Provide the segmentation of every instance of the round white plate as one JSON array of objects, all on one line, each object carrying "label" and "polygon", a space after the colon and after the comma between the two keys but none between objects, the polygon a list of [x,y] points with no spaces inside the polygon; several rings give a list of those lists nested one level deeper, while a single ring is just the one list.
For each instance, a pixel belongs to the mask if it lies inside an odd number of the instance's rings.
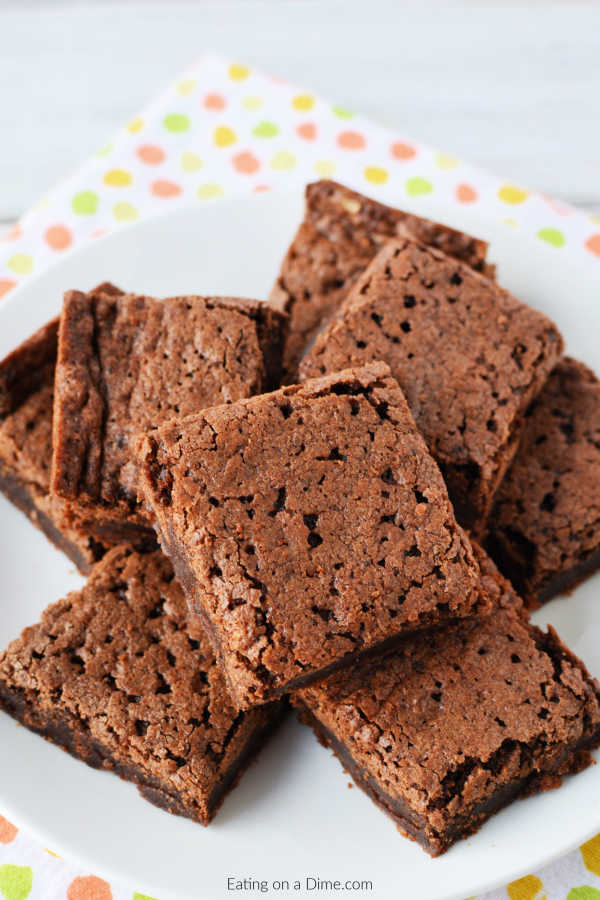
[{"label": "round white plate", "polygon": [[[290,720],[243,778],[208,829],[156,809],[139,797],[135,788],[107,773],[95,772],[0,714],[0,810],[54,851],[80,864],[83,868],[162,900],[215,900],[220,897],[263,897],[262,890],[229,891],[227,879],[264,881],[271,895],[324,897],[313,879],[372,881],[373,889],[352,891],[352,896],[374,898],[408,897],[429,900],[472,895],[536,869],[600,830],[600,765],[566,781],[562,789],[516,803],[492,819],[475,835],[435,861],[399,834],[393,824],[358,789],[348,790],[349,778],[309,730]],[[181,209],[115,233],[69,256],[0,304],[0,358],[59,310],[63,290],[71,288],[88,289],[106,278],[127,289],[162,296],[180,293],[225,294],[266,298],[279,262],[301,216],[301,190],[293,195],[265,194],[199,207]],[[566,254],[527,240],[504,225],[459,218],[457,209],[437,200],[418,210],[459,227],[466,226],[492,241],[490,257],[498,262],[500,282],[555,319],[566,337],[569,352],[600,370],[598,335],[600,282],[576,267]],[[71,566],[6,500],[0,498],[0,571],[2,575],[0,645],[4,646],[26,625],[34,623],[46,605],[83,582]],[[539,625],[551,622],[596,675],[600,676],[600,579],[596,576],[568,598],[557,598],[534,616]],[[289,881],[291,891],[275,890],[273,881]],[[294,892],[293,881],[300,880],[303,889]]]}]

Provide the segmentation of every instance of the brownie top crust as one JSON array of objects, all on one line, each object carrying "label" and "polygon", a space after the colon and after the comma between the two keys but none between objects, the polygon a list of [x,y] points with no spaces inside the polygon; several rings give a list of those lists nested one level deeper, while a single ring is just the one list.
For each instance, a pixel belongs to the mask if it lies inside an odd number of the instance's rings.
[{"label": "brownie top crust", "polygon": [[116,766],[129,766],[179,795],[189,814],[204,821],[208,816],[206,801],[222,775],[239,756],[241,738],[245,740],[249,729],[264,720],[257,713],[241,714],[234,708],[210,644],[201,628],[188,621],[187,606],[169,562],[159,550],[143,556],[123,546],[111,550],[95,568],[85,588],[46,608],[39,624],[29,628],[0,655],[0,693],[10,696],[19,695],[42,723],[51,715],[100,743]]},{"label": "brownie top crust", "polygon": [[554,369],[537,399],[527,413],[518,452],[497,493],[490,529],[493,540],[506,564],[507,573],[517,583],[529,605],[536,605],[552,587],[555,581],[567,578],[572,570],[576,582],[578,569],[600,550],[600,382],[586,366],[572,358],[564,358]]},{"label": "brownie top crust", "polygon": [[153,428],[173,416],[183,415],[214,404],[232,402],[273,387],[278,381],[284,316],[257,301],[239,301],[227,298],[180,297],[161,300],[130,294],[68,292],[65,296],[60,328],[55,392],[53,490],[63,498],[108,509],[118,518],[143,522],[136,500],[135,479],[128,442],[135,433]]},{"label": "brownie top crust", "polygon": [[435,854],[444,850],[453,840],[482,823],[484,804],[506,787],[541,773],[559,771],[566,751],[572,756],[578,747],[591,746],[600,740],[600,685],[590,677],[582,663],[565,647],[552,629],[547,635],[529,623],[519,612],[520,602],[489,561],[482,566],[495,606],[493,614],[413,637],[384,660],[368,660],[297,692],[294,701],[307,709],[348,752],[363,778],[371,778],[392,807],[395,801],[406,807],[405,819],[415,827],[417,837]]},{"label": "brownie top crust", "polygon": [[290,314],[290,327],[286,342],[284,364],[290,381],[303,350],[319,329],[333,314],[363,271],[388,239],[399,236],[407,231],[420,240],[462,260],[475,269],[491,274],[494,270],[485,263],[487,243],[442,225],[385,205],[330,180],[307,185],[305,217],[284,259],[280,273],[271,295],[271,303]]},{"label": "brownie top crust", "polygon": [[380,249],[386,238],[397,237],[407,231],[416,239],[464,262],[477,271],[485,271],[488,244],[484,241],[444,225],[389,206],[376,201],[333,181],[324,180],[308,185],[306,189],[306,220],[316,227],[318,231],[340,245],[349,240],[362,249],[369,247],[371,258]]},{"label": "brownie top crust", "polygon": [[524,304],[469,267],[409,238],[389,242],[365,271],[330,324],[324,329],[300,366],[302,377],[312,377],[376,359],[387,361],[405,393],[415,421],[447,479],[451,496],[466,526],[475,528],[487,513],[494,492],[515,451],[522,416],[559,357],[564,343],[556,327],[547,317]]},{"label": "brownie top crust", "polygon": [[330,665],[416,627],[473,613],[487,606],[477,564],[468,540],[456,523],[441,475],[416,428],[402,393],[386,366],[379,363],[340,373],[171,422],[139,441],[140,489],[152,511],[161,542],[171,558],[194,607],[208,617],[238,704],[251,706]]}]

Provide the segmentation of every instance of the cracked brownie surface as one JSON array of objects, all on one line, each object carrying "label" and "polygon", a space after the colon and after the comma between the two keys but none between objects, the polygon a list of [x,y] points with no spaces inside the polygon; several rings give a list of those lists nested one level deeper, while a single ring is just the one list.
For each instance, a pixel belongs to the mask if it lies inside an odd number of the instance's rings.
[{"label": "cracked brownie surface", "polygon": [[477,270],[491,274],[494,270],[485,263],[487,246],[485,242],[440,224],[382,204],[332,181],[321,181],[307,186],[305,217],[284,259],[280,273],[271,294],[271,303],[290,314],[290,327],[286,342],[284,363],[288,374],[287,380],[291,381],[300,356],[318,330],[333,314],[363,271],[388,239],[408,231],[422,242],[436,247],[448,254],[462,260]]},{"label": "cracked brownie surface", "polygon": [[522,593],[528,605],[534,607],[576,584],[600,566],[600,382],[588,368],[576,360],[565,358],[554,369],[539,396],[528,412],[517,454],[499,489],[490,521],[489,549],[505,573]]},{"label": "cracked brownie surface", "polygon": [[371,659],[297,692],[292,698],[305,722],[312,725],[323,742],[331,747],[361,788],[432,855],[439,855],[458,839],[474,832],[489,816],[520,795],[558,786],[562,774],[578,771],[590,763],[589,748],[600,743],[600,685],[590,677],[582,663],[570,653],[553,630],[546,634],[528,623],[519,611],[520,601],[492,564],[479,553],[484,581],[495,606],[492,615],[413,637],[383,661]]},{"label": "cracked brownie surface", "polygon": [[0,489],[57,547],[68,555],[82,572],[88,572],[93,564],[104,553],[105,547],[78,529],[65,524],[62,503],[59,498],[50,495],[50,470],[52,458],[52,416],[58,323],[56,318],[41,328],[0,363]]},{"label": "cracked brownie surface", "polygon": [[161,544],[172,560],[193,609],[205,618],[240,708],[257,704],[354,657],[392,641],[410,630],[478,612],[485,608],[478,567],[469,542],[455,520],[442,477],[414,424],[401,390],[385,365],[379,362],[168,423],[139,441],[140,491],[151,509]]},{"label": "cracked brownie surface", "polygon": [[547,317],[524,304],[465,265],[410,239],[389,242],[360,278],[335,317],[319,336],[302,362],[300,372],[305,379],[379,358],[388,363],[404,392],[415,421],[444,474],[460,523],[478,533],[482,530],[496,490],[517,448],[524,412],[535,397],[561,354],[564,343],[556,327]]},{"label": "cracked brownie surface", "polygon": [[39,624],[26,629],[0,656],[0,706],[32,730],[37,731],[94,767],[109,769],[138,785],[141,795],[162,808],[207,824],[250,756],[259,748],[280,709],[276,704],[240,714],[233,705],[209,641],[197,623],[189,622],[186,602],[169,563],[159,550],[144,556],[124,546],[112,549],[93,571],[86,586],[47,608]]},{"label": "cracked brownie surface", "polygon": [[60,326],[54,405],[54,453],[51,485],[53,492],[65,500],[70,517],[100,536],[108,535],[116,541],[152,531],[136,499],[135,473],[130,454],[130,438],[141,430],[148,430],[171,418],[221,403],[229,403],[278,385],[284,316],[257,301],[239,301],[226,298],[178,297],[162,301],[143,296],[95,290],[88,294],[70,290],[65,296]]}]

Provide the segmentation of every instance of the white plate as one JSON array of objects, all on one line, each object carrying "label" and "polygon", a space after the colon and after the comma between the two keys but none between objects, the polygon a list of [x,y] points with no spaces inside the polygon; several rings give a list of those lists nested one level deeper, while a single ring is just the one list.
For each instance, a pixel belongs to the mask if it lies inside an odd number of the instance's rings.
[{"label": "white plate", "polygon": [[[306,890],[305,878],[372,881],[373,891],[355,891],[351,896],[375,898],[407,897],[430,900],[471,895],[536,869],[600,830],[600,765],[566,781],[561,789],[514,804],[440,859],[432,860],[416,845],[401,837],[392,823],[358,789],[348,790],[348,776],[306,728],[290,720],[249,770],[208,829],[156,809],[139,797],[135,788],[109,774],[93,771],[0,714],[0,809],[48,847],[100,875],[165,900],[212,900],[243,895],[227,890],[227,876],[265,880],[274,894],[273,880],[302,881],[303,891],[277,892],[280,896],[326,896],[316,889]],[[301,214],[301,191],[293,195],[264,194],[203,207],[185,208],[118,232],[69,256],[0,304],[0,358],[59,309],[63,290],[74,287],[86,289],[107,278],[128,289],[163,295],[190,292],[265,297]],[[503,225],[459,217],[456,207],[444,207],[439,201],[419,210],[454,225],[472,228],[492,241],[491,257],[499,262],[500,281],[520,296],[553,316],[563,331],[570,352],[600,370],[598,335],[599,282],[575,267],[566,253],[531,242]],[[0,645],[5,644],[25,626],[36,621],[45,605],[82,583],[70,564],[3,498],[0,502],[2,597]],[[539,624],[551,622],[596,675],[600,675],[600,604],[597,597],[600,580],[596,576],[569,597],[555,600],[535,615]],[[261,891],[244,891],[243,897],[262,897]]]}]

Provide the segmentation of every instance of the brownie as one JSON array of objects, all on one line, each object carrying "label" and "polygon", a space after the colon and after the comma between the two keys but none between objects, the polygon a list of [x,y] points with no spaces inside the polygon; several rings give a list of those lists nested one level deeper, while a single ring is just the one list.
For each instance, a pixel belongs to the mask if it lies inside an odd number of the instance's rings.
[{"label": "brownie", "polygon": [[320,181],[307,186],[305,217],[284,259],[280,273],[271,294],[271,303],[290,314],[290,327],[285,350],[285,365],[291,382],[301,354],[323,324],[338,307],[362,272],[388,239],[408,231],[424,243],[437,247],[448,254],[462,260],[475,269],[491,275],[494,269],[485,263],[487,246],[485,242],[440,224],[382,204],[332,181]]},{"label": "brownie", "polygon": [[527,414],[518,452],[499,489],[490,521],[489,549],[501,568],[522,594],[528,606],[534,608],[560,592],[573,587],[600,566],[600,382],[588,368],[574,359],[566,358],[559,362]]},{"label": "brownie", "polygon": [[476,831],[486,819],[517,797],[559,786],[562,775],[577,772],[591,763],[590,748],[600,743],[600,687],[552,629],[545,633],[529,624],[510,585],[500,577],[489,560],[482,563],[483,579],[495,606],[493,613],[485,618],[466,620],[409,640],[384,660],[368,660],[300,691],[293,697],[304,721],[313,726],[322,742],[331,747],[355,781],[397,824],[400,830],[420,843],[433,857],[442,853],[457,840]]},{"label": "brownie", "polygon": [[497,488],[517,448],[524,413],[562,353],[563,341],[555,325],[544,315],[523,304],[493,282],[437,250],[406,238],[387,243],[359,280],[334,318],[322,332],[300,366],[302,377],[312,377],[376,359],[385,360],[402,387],[417,424],[446,479],[459,521],[477,534],[481,532]]},{"label": "brownie", "polygon": [[137,501],[134,468],[131,460],[130,437],[138,432],[149,430],[174,416],[184,415],[217,404],[236,401],[278,385],[284,316],[261,303],[227,298],[179,297],[162,300],[131,294],[115,294],[97,290],[86,294],[72,290],[65,295],[60,325],[55,387],[54,422],[54,449],[51,489],[64,500],[69,519],[101,539],[107,537],[115,543],[152,533],[147,519]]},{"label": "brownie", "polygon": [[104,545],[85,534],[82,530],[65,523],[61,499],[50,495],[49,489],[52,454],[52,412],[57,344],[58,318],[40,329],[0,363],[0,490],[42,530],[54,545],[67,554],[82,572],[86,573],[105,551]]},{"label": "brownie", "polygon": [[144,556],[123,545],[112,549],[94,569],[85,588],[46,608],[39,624],[29,628],[0,655],[0,706],[25,726],[51,740],[93,767],[110,770],[135,784],[144,798],[168,811],[207,824],[275,722],[281,707],[277,704],[241,714],[235,709],[208,639],[197,623],[188,622],[187,605],[169,562],[159,550]]},{"label": "brownie", "polygon": [[188,595],[192,610],[200,615],[210,633],[240,709],[255,705],[319,677],[362,653],[379,651],[412,630],[479,612],[486,607],[478,567],[467,537],[456,523],[441,474],[418,432],[402,393],[386,365],[379,363],[340,373],[167,423],[138,442],[139,488],[153,514],[160,541]]}]

